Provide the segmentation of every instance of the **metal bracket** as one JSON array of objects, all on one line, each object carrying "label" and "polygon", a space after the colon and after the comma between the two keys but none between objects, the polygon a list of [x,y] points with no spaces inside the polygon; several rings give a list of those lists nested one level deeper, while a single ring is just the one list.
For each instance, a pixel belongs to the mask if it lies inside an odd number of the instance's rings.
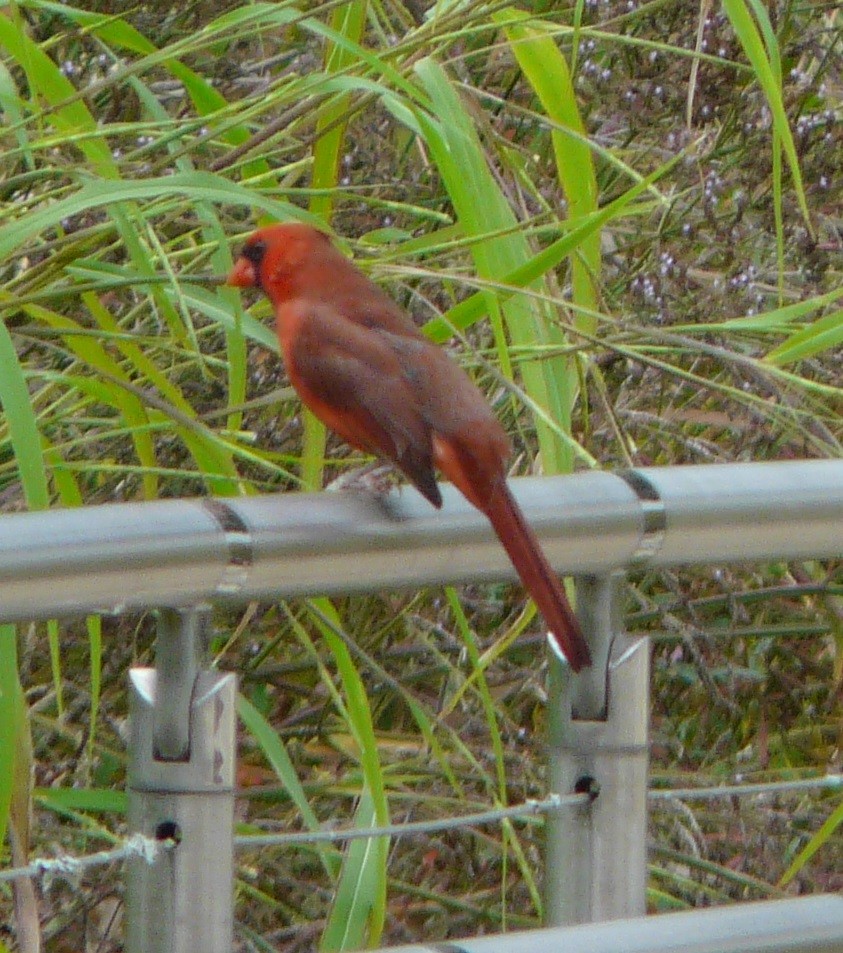
[{"label": "metal bracket", "polygon": [[153,839],[172,841],[176,845],[150,863],[140,858],[130,860],[127,875],[127,953],[231,953],[233,922],[233,820],[236,742],[236,676],[201,668],[208,610],[162,610],[159,623],[156,668],[135,668],[130,671],[130,707],[131,735],[128,777],[129,829]]},{"label": "metal bracket", "polygon": [[589,793],[592,799],[581,807],[563,809],[548,816],[546,824],[545,922],[549,927],[642,915],[645,911],[649,688],[649,647],[647,639],[629,639],[620,630],[620,596],[623,574],[613,575],[578,581],[578,614],[593,654],[594,666],[575,677],[568,667],[551,658],[548,725],[548,768],[550,793]]}]

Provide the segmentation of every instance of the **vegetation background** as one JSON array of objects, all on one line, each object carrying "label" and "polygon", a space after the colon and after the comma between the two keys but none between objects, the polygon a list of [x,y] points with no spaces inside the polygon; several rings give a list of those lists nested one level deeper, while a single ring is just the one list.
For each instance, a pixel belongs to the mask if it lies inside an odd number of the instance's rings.
[{"label": "vegetation background", "polygon": [[[267,493],[318,487],[359,460],[301,412],[277,359],[265,301],[244,310],[238,294],[213,282],[257,221],[298,217],[330,227],[361,266],[471,369],[515,439],[514,474],[603,467],[840,456],[841,448],[841,11],[836,3],[805,0],[584,0],[522,4],[477,0],[179,4],[21,0],[0,7],[0,261],[0,490],[4,510],[203,494]],[[242,824],[285,828],[431,818],[543,794],[544,665],[540,627],[519,589],[502,586],[256,606],[215,616],[215,662],[243,677]],[[839,563],[640,573],[629,581],[627,626],[654,638],[653,783],[662,786],[802,778],[840,770],[843,615]],[[540,923],[541,822],[535,821],[399,841],[376,851],[294,848],[241,856],[238,868],[237,949],[285,950],[438,939]],[[93,853],[122,838],[126,668],[149,659],[154,619],[126,617],[3,628],[0,637],[0,813],[18,847],[32,856]],[[656,910],[842,888],[841,796],[817,792],[715,802],[666,803],[653,810],[650,906]],[[18,899],[19,928],[41,932],[47,951],[121,949],[120,873],[116,868],[54,882]],[[0,884],[0,948],[15,946],[12,888]],[[325,619],[354,636],[354,656]]]}]

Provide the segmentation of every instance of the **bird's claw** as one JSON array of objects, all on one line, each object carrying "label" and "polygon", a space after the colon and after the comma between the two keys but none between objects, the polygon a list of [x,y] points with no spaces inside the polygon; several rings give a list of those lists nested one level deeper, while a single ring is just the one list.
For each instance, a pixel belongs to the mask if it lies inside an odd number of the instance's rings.
[{"label": "bird's claw", "polygon": [[380,497],[388,495],[399,482],[399,476],[393,465],[377,462],[345,472],[330,482],[325,488],[327,492],[356,491],[364,491]]}]

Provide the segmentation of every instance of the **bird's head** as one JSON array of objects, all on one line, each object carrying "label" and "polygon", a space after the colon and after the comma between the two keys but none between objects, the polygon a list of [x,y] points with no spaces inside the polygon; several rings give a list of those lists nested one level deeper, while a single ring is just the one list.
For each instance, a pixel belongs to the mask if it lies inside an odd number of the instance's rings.
[{"label": "bird's head", "polygon": [[290,295],[295,276],[304,265],[321,257],[320,253],[333,251],[330,239],[325,233],[311,226],[300,223],[285,223],[267,226],[256,231],[247,239],[226,281],[227,285],[243,288],[255,287],[261,289],[274,301],[282,300]]}]

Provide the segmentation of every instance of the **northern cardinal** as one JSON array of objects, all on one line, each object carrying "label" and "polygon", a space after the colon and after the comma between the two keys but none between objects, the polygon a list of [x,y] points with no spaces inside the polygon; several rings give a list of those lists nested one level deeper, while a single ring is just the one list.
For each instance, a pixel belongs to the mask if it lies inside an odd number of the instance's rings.
[{"label": "northern cardinal", "polygon": [[490,521],[525,586],[545,618],[559,648],[575,671],[591,663],[588,648],[560,583],[506,484],[506,462],[512,450],[507,436],[478,388],[461,368],[419,331],[408,315],[335,248],[326,234],[297,222],[264,227],[249,237],[226,282],[231,286],[260,288],[270,299],[276,314],[276,328],[289,379],[306,407],[352,446],[392,462],[437,509],[443,505],[434,470],[439,469]]}]

